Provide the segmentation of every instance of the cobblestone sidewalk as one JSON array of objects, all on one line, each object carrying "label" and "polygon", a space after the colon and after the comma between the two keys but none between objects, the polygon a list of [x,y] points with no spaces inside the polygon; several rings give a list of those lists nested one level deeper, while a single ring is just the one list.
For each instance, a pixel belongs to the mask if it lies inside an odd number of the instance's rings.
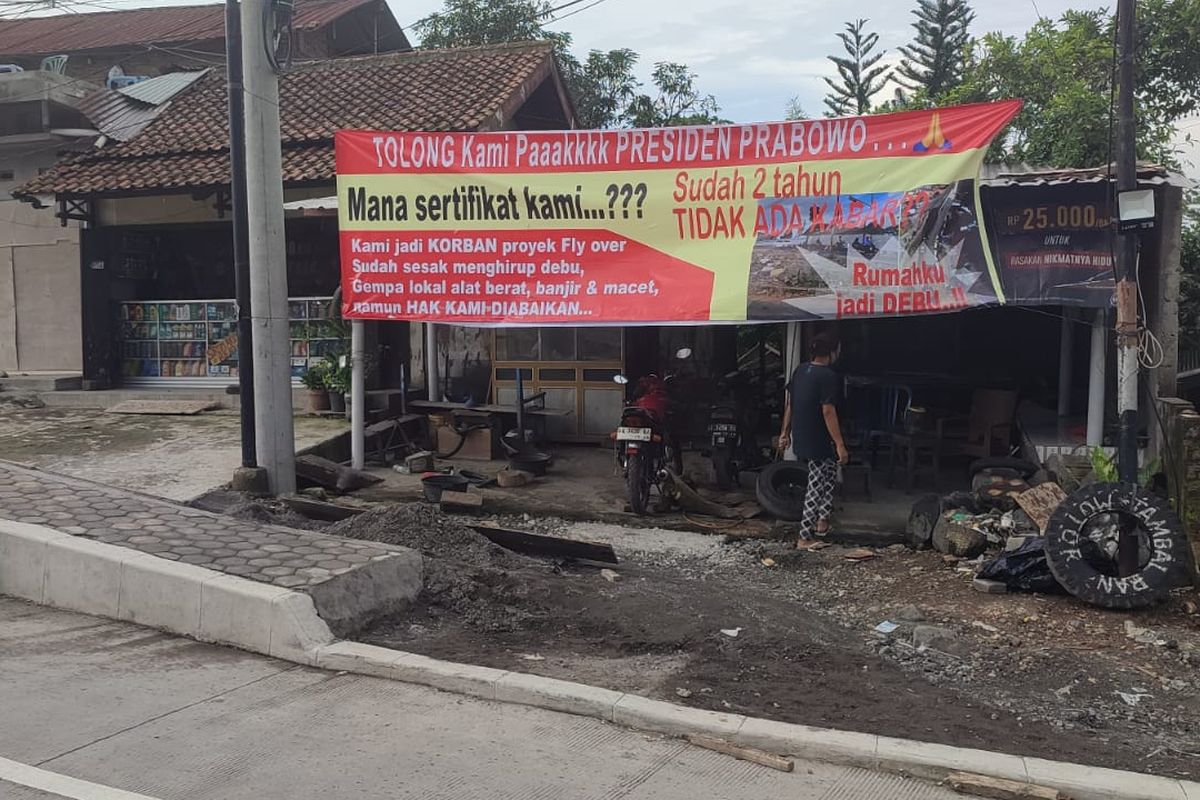
[{"label": "cobblestone sidewalk", "polygon": [[[409,551],[380,544],[357,541],[235,519],[124,490],[27,468],[0,460],[0,518],[49,527],[62,532],[273,585],[310,592],[321,611],[321,596],[330,595],[331,584],[342,584],[334,594],[368,594],[367,603],[388,601],[389,588],[378,583],[393,570],[372,570],[400,554],[412,555]],[[349,619],[339,623],[353,624]]]}]

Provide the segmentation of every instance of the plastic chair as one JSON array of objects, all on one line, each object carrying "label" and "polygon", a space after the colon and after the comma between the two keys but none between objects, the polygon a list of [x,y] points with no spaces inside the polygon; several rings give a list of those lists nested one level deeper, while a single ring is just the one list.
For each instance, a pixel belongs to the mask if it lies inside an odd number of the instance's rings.
[{"label": "plastic chair", "polygon": [[65,69],[69,56],[65,54],[43,57],[40,66],[40,71],[61,74],[65,74]]}]

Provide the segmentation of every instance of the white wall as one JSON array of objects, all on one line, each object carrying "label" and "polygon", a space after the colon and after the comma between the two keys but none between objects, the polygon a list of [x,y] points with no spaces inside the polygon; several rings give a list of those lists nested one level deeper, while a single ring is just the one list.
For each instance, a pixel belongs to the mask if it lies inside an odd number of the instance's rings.
[{"label": "white wall", "polygon": [[0,173],[13,172],[12,177],[0,176],[0,371],[55,371],[76,372],[82,369],[81,297],[78,223],[72,222],[62,228],[52,208],[40,210],[12,198],[10,193],[14,187],[36,176],[38,169],[54,164],[60,142],[43,142],[19,147],[0,148]]}]

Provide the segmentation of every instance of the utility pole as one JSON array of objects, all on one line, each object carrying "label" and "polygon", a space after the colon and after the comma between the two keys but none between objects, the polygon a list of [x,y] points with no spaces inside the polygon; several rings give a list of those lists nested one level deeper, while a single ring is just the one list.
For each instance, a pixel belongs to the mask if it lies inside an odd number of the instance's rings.
[{"label": "utility pole", "polygon": [[[1116,267],[1117,405],[1119,416],[1118,468],[1121,482],[1136,484],[1138,471],[1137,452],[1138,369],[1139,365],[1136,270],[1138,235],[1132,231],[1118,234]],[[1135,0],[1117,0],[1117,34],[1119,55],[1116,160],[1117,192],[1137,188],[1134,108]]]},{"label": "utility pole", "polygon": [[278,79],[266,48],[274,43],[273,32],[263,28],[274,15],[264,13],[264,5],[276,6],[275,0],[243,0],[240,7],[244,80],[245,141],[251,301],[255,384],[255,428],[259,463],[267,470],[269,489],[274,494],[294,493],[296,481],[288,316],[288,300],[280,138]]},{"label": "utility pole", "polygon": [[246,174],[245,131],[241,27],[238,0],[226,0],[225,23],[230,149],[230,161],[235,289],[235,304],[237,308],[238,357],[238,373],[242,468],[257,468],[254,391],[253,324],[251,316]]},{"label": "utility pole", "polygon": [[[1116,276],[1117,394],[1119,418],[1118,469],[1121,482],[1136,487],[1138,474],[1137,424],[1139,361],[1137,305],[1137,233],[1121,232],[1118,237],[1116,253]],[[1117,0],[1118,74],[1118,117],[1116,150],[1117,192],[1134,189],[1137,185],[1134,104],[1135,0]],[[1139,569],[1139,542],[1131,525],[1127,523],[1120,526],[1117,561],[1120,575],[1129,576]]]}]

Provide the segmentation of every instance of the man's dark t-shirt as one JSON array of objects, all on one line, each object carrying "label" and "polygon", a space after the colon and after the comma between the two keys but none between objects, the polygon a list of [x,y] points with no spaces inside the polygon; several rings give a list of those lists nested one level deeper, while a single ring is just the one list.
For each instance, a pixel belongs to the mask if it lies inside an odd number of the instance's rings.
[{"label": "man's dark t-shirt", "polygon": [[822,406],[826,404],[836,405],[839,399],[841,379],[829,366],[806,363],[796,369],[790,383],[793,450],[798,460],[822,460],[835,458],[835,449],[824,419]]}]

